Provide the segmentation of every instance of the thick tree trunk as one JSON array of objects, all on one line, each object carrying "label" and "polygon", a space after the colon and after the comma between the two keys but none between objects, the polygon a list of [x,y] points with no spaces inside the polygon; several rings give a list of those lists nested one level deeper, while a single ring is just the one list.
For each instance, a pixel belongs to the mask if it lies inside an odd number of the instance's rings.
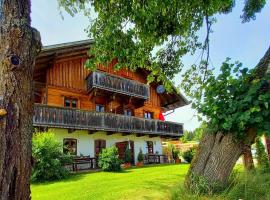
[{"label": "thick tree trunk", "polygon": [[38,32],[30,26],[30,0],[0,0],[0,89],[0,200],[25,200],[30,199],[30,184],[31,162],[31,139],[33,130],[32,125],[33,93],[33,82],[34,60],[41,47],[40,36]]},{"label": "thick tree trunk", "polygon": [[186,178],[186,185],[188,189],[192,190],[198,187],[198,178],[203,179],[208,186],[212,189],[226,186],[226,184],[236,162],[242,154],[245,147],[250,144],[254,141],[255,135],[254,131],[249,130],[248,133],[248,137],[245,141],[241,142],[237,142],[234,138],[232,134],[224,134],[220,132],[215,134],[204,134],[203,138],[202,138],[196,154],[191,164],[188,174]]},{"label": "thick tree trunk", "polygon": [[246,148],[243,149],[243,160],[244,166],[247,171],[254,169],[254,165],[251,149],[251,145],[247,145]]}]

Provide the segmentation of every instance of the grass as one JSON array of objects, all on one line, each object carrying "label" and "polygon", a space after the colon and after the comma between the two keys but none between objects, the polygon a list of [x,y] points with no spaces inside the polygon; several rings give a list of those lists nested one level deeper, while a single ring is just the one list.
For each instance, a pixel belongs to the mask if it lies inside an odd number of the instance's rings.
[{"label": "grass", "polygon": [[242,166],[236,166],[230,183],[229,187],[222,192],[218,194],[214,194],[210,196],[208,195],[197,195],[191,192],[187,192],[182,183],[177,184],[172,191],[172,200],[270,200],[270,170],[264,170],[258,169],[249,172],[245,172]]},{"label": "grass", "polygon": [[229,188],[222,193],[209,196],[205,195],[197,195],[187,192],[183,185],[183,182],[189,166],[190,165],[184,164],[179,165],[166,165],[150,166],[139,168],[133,168],[120,173],[98,172],[76,174],[65,180],[46,183],[34,184],[31,187],[33,200],[47,200],[51,199],[64,200],[145,200],[170,200],[168,199],[177,200],[236,200],[240,199],[249,200],[270,200],[270,171],[257,171],[245,173],[242,166],[236,166],[233,178]]},{"label": "grass", "polygon": [[185,164],[179,165],[162,165],[139,168],[133,168],[120,173],[101,172],[76,174],[65,180],[53,182],[36,184],[32,184],[31,188],[33,200],[47,200],[51,199],[64,200],[92,200],[122,200],[126,199],[131,200],[162,200],[171,199],[171,192],[173,187],[180,182],[183,182],[184,178],[189,166]]}]

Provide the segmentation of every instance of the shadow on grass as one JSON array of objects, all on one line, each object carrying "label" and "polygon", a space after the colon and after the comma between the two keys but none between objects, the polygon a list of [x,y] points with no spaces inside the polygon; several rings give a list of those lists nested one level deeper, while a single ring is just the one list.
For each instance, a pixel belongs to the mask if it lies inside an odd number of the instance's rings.
[{"label": "shadow on grass", "polygon": [[[71,173],[69,176],[64,179],[58,180],[49,181],[39,182],[33,182],[30,184],[38,186],[39,185],[46,185],[53,184],[59,182],[65,183],[72,182],[80,181],[82,179],[91,174],[94,174],[103,172],[102,170],[90,170],[86,171],[79,171],[75,173]],[[148,164],[150,165],[145,165],[141,167],[132,166],[131,168],[125,169],[118,172],[105,172],[104,173],[123,174],[128,173],[132,173],[134,170],[154,167],[157,168],[157,167],[160,168],[175,165],[181,166],[185,166],[188,164]],[[153,184],[158,185],[158,184],[153,182]]]},{"label": "shadow on grass", "polygon": [[79,181],[87,176],[89,176],[91,174],[102,173],[100,172],[115,174],[130,173],[133,171],[127,170],[122,170],[118,172],[105,172],[101,170],[88,170],[86,171],[80,171],[73,173],[75,172],[70,173],[66,178],[58,180],[47,181],[39,182],[31,182],[31,184],[36,186],[41,185],[46,185],[53,184],[59,182],[66,183],[70,182],[74,182]]},{"label": "shadow on grass", "polygon": [[188,166],[190,165],[185,163],[179,164],[170,163],[166,164],[150,164],[144,165],[140,167],[133,166],[130,168],[128,169],[140,169],[145,168],[156,167],[160,167],[175,166]]}]

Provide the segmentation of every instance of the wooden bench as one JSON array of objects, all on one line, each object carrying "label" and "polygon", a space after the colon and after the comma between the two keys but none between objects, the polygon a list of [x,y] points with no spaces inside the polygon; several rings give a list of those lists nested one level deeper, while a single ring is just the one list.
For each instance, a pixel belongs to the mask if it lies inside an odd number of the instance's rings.
[{"label": "wooden bench", "polygon": [[74,157],[73,163],[72,167],[73,171],[78,171],[78,166],[79,165],[83,165],[87,164],[90,166],[87,168],[80,169],[82,168],[79,169],[79,170],[83,170],[94,169],[96,168],[96,158],[88,156],[81,156],[79,157]]}]

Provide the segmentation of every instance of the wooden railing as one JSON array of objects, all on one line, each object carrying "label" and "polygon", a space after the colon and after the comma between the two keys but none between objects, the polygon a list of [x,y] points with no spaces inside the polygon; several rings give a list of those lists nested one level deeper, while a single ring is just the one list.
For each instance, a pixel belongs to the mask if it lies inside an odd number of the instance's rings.
[{"label": "wooden railing", "polygon": [[117,76],[103,72],[97,71],[95,71],[90,74],[87,78],[87,87],[88,91],[90,91],[95,88],[96,88],[121,94],[138,98],[147,100],[148,98],[149,100],[149,86],[145,84],[141,83],[137,81],[131,80],[118,76]]},{"label": "wooden railing", "polygon": [[154,120],[127,116],[109,113],[105,113],[89,111],[68,108],[56,107],[40,104],[35,104],[34,108],[34,112],[33,121],[34,126],[48,127],[63,128],[73,129],[92,130],[99,130],[117,132],[122,132],[131,133],[160,135],[176,137],[183,135],[183,125],[178,123],[168,122],[158,120]]}]

